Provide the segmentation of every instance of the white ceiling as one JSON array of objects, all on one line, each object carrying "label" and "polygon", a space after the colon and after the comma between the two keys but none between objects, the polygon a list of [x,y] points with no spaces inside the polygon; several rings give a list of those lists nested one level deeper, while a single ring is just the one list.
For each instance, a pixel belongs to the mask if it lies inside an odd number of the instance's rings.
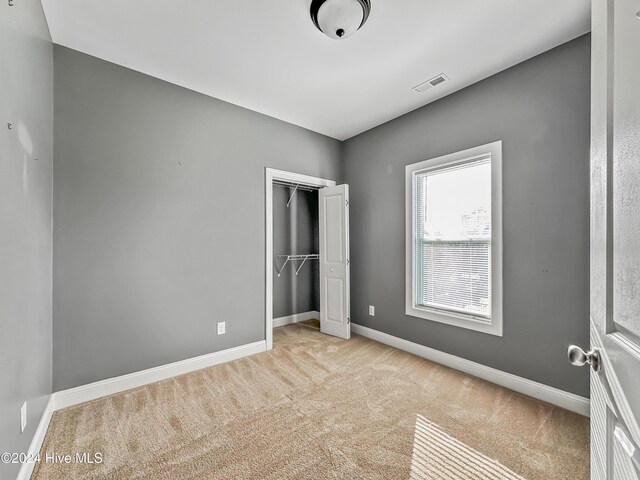
[{"label": "white ceiling", "polygon": [[[309,16],[309,0],[42,0],[54,42],[91,55],[342,140],[401,115],[589,31],[590,25],[590,0],[372,0],[372,15],[361,30],[346,40],[332,40],[316,30]],[[413,86],[440,73],[448,75],[452,80],[421,94],[411,90]]]}]

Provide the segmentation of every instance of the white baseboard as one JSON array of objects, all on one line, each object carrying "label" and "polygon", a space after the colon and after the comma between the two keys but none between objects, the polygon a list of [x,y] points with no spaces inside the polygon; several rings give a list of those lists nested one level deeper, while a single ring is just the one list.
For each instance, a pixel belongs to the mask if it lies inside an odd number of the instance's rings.
[{"label": "white baseboard", "polygon": [[292,324],[311,319],[320,320],[320,312],[316,311],[310,311],[308,312],[301,313],[275,318],[273,320],[273,328]]},{"label": "white baseboard", "polygon": [[589,417],[589,399],[546,385],[511,374],[468,360],[418,344],[357,324],[351,324],[352,331],[357,334],[449,367],[526,395]]},{"label": "white baseboard", "polygon": [[[40,450],[44,441],[54,410],[54,400],[53,395],[50,395],[33,437],[27,453],[27,458],[35,458],[35,456]],[[18,473],[17,480],[29,480],[36,464],[35,462],[31,463],[23,463]]]},{"label": "white baseboard", "polygon": [[[29,448],[28,454],[32,457],[40,451],[43,442],[52,416],[55,411],[114,394],[187,373],[266,351],[266,340],[256,342],[184,360],[121,376],[100,381],[51,394]],[[23,463],[16,480],[29,480],[36,463]]]},{"label": "white baseboard", "polygon": [[[54,393],[50,396],[29,448],[29,454],[34,455],[41,449],[53,413],[58,410],[176,376],[266,351],[266,340],[249,344],[125,375]],[[357,334],[427,359],[532,397],[586,416],[589,416],[589,399],[542,384],[418,344],[357,324],[351,324],[352,331]],[[285,325],[312,318],[319,318],[319,312],[307,312],[273,320],[275,328],[280,320]],[[29,480],[35,463],[24,463],[19,472],[17,480]]]},{"label": "white baseboard", "polygon": [[54,409],[58,410],[106,396],[110,395],[194,371],[266,351],[266,343],[264,340],[220,351],[125,375],[104,380],[54,393]]}]

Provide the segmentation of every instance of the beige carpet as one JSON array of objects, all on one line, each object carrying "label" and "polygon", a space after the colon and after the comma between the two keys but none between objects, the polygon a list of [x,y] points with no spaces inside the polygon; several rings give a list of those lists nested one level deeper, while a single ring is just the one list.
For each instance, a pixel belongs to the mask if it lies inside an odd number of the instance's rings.
[{"label": "beige carpet", "polygon": [[437,425],[429,421],[423,415],[418,415],[416,421],[410,480],[420,480],[448,478],[454,478],[458,480],[473,480],[477,479],[500,480],[523,480],[523,478],[495,460],[488,457],[464,444],[448,434]]},{"label": "beige carpet", "polygon": [[327,336],[308,326],[299,323],[274,330],[275,348],[269,352],[199,371],[56,412],[52,420],[40,455],[88,453],[102,453],[102,464],[38,463],[33,479],[148,479],[158,480],[211,479],[310,480],[333,479],[496,479],[561,480],[589,478],[589,419],[540,402],[361,337],[345,341]]}]

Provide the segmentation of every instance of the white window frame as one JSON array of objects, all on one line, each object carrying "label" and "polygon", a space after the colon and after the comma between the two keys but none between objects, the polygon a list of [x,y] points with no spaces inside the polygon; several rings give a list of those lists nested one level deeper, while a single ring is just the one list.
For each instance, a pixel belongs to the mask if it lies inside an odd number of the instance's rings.
[{"label": "white window frame", "polygon": [[[407,315],[499,336],[503,336],[502,268],[503,264],[502,253],[502,141],[497,141],[488,144],[408,165],[405,169],[406,214],[406,294],[405,311]],[[491,159],[491,257],[492,304],[490,318],[455,312],[443,309],[437,309],[417,305],[416,298],[415,232],[414,217],[414,176],[427,171],[470,162],[488,155]]]}]

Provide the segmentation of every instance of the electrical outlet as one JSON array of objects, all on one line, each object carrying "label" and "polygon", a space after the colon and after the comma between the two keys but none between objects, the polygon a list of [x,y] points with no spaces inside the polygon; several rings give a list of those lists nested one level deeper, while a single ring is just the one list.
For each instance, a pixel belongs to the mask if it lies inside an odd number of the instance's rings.
[{"label": "electrical outlet", "polygon": [[221,322],[217,323],[217,335],[224,335],[226,332],[226,322]]},{"label": "electrical outlet", "polygon": [[375,316],[375,306],[370,305],[369,308],[369,315],[371,316]]},{"label": "electrical outlet", "polygon": [[20,411],[20,415],[21,433],[23,433],[26,427],[27,423],[27,402],[25,401],[22,405]]}]

